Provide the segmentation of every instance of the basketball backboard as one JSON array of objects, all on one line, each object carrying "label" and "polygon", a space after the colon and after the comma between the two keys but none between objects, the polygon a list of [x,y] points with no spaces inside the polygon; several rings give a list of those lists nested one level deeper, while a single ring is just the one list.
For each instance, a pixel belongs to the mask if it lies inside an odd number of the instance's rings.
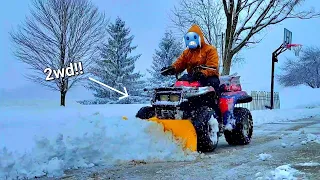
[{"label": "basketball backboard", "polygon": [[285,28],[284,29],[284,42],[283,43],[285,47],[287,47],[287,49],[291,50],[291,46],[289,47],[288,48],[287,45],[292,43],[292,32]]}]

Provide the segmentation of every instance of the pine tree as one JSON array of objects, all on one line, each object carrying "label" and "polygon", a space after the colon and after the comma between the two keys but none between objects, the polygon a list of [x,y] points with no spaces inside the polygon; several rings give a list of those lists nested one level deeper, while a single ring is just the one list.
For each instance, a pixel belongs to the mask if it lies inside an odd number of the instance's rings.
[{"label": "pine tree", "polygon": [[139,103],[144,102],[145,98],[140,96],[143,92],[144,82],[145,81],[141,80],[142,76],[139,72],[135,73],[134,71],[135,67],[135,62],[140,58],[141,54],[133,56],[128,55],[138,47],[136,46],[131,46],[132,41],[134,36],[130,35],[130,29],[126,27],[125,22],[118,17],[113,25],[112,22],[108,27],[107,31],[109,36],[107,42],[100,48],[101,54],[101,60],[97,61],[95,67],[91,70],[96,79],[97,80],[106,84],[114,88],[123,92],[124,91],[123,87],[126,87],[129,97],[119,100],[117,99],[123,95],[118,93],[100,85],[94,82],[90,82],[88,88],[96,92],[93,94],[96,98],[94,104],[117,103]]},{"label": "pine tree", "polygon": [[151,67],[151,69],[146,70],[151,74],[152,78],[149,79],[149,83],[151,87],[164,87],[169,86],[173,84],[175,80],[175,76],[163,76],[160,74],[160,70],[164,67],[170,66],[175,60],[179,57],[183,50],[181,45],[180,42],[175,39],[170,31],[169,32],[167,31],[159,44],[159,50],[155,49],[155,53],[153,56],[153,61]]}]

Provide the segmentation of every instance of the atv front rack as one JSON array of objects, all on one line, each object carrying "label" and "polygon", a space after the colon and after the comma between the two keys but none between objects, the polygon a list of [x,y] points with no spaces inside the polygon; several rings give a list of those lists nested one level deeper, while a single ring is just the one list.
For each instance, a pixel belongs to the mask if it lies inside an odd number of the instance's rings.
[{"label": "atv front rack", "polygon": [[[162,94],[160,95],[165,95],[165,94],[169,95],[173,95],[176,94],[181,96],[180,101],[180,102],[186,100],[186,98],[198,96],[211,92],[215,92],[214,88],[210,86],[206,86],[208,87],[173,87],[155,88],[154,91],[154,95],[153,102],[151,103],[156,103],[156,102],[161,100],[157,99],[157,95]],[[169,103],[172,102],[172,101],[167,101],[168,105],[170,104],[174,105],[176,102],[177,101],[173,101],[175,103]],[[159,102],[159,105],[163,105],[166,103],[164,102]]]},{"label": "atv front rack", "polygon": [[184,114],[183,113],[182,107],[183,107],[182,103],[188,103],[188,99],[194,97],[200,96],[211,92],[215,92],[213,87],[210,86],[206,87],[170,87],[156,88],[152,91],[154,91],[154,95],[151,103],[155,110],[158,119],[183,119]]}]

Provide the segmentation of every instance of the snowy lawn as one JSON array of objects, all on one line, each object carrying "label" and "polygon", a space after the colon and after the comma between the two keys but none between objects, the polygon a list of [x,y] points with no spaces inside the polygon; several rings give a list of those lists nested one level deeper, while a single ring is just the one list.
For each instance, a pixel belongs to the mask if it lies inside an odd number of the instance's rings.
[{"label": "snowy lawn", "polygon": [[[171,161],[192,160],[196,158],[197,154],[185,152],[173,140],[171,134],[163,132],[160,126],[152,122],[138,120],[134,118],[135,114],[142,105],[95,105],[85,106],[73,104],[64,108],[63,107],[35,105],[29,106],[16,106],[0,107],[0,179],[6,178],[27,177],[32,177],[45,175],[50,176],[62,176],[64,170],[71,168],[90,167],[100,165],[104,165],[132,161],[132,160],[149,162],[158,161]],[[313,116],[320,115],[320,108],[302,109],[256,111],[252,112],[255,125],[260,125],[264,123],[273,122],[286,121]],[[123,120],[121,116],[127,116],[129,120]]]},{"label": "snowy lawn", "polygon": [[300,86],[292,87],[288,87],[281,89],[279,93],[280,95],[280,101],[281,109],[302,108],[313,108],[320,107],[320,88],[311,88],[307,86],[303,85],[298,85]]}]

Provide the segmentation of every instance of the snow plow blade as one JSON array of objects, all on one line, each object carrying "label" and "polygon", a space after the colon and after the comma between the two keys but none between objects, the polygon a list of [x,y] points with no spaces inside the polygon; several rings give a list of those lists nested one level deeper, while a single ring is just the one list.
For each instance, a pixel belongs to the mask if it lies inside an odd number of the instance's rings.
[{"label": "snow plow blade", "polygon": [[162,119],[159,119],[155,117],[153,117],[147,120],[152,121],[153,121],[159,124],[162,124],[163,128],[164,126],[164,131],[171,131],[172,133],[179,142],[180,140],[183,144],[184,149],[188,149],[193,152],[196,151],[197,151],[197,135],[194,127],[190,120],[185,119],[185,120]]}]

